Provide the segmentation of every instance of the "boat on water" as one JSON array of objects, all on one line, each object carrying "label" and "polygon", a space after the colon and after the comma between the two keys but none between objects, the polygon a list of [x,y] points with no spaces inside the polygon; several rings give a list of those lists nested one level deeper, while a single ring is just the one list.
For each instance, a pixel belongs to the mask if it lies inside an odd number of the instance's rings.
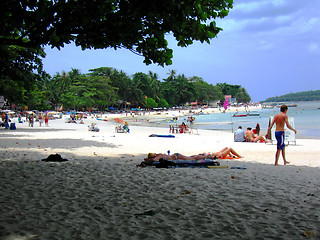
[{"label": "boat on water", "polygon": [[286,106],[291,107],[297,107],[297,104],[289,104]]},{"label": "boat on water", "polygon": [[282,105],[287,105],[287,107],[297,107],[297,104],[291,103],[281,103],[276,106],[276,107],[280,108]]},{"label": "boat on water", "polygon": [[238,114],[236,113],[232,116],[235,117],[246,117],[249,115],[247,114]]},{"label": "boat on water", "polygon": [[276,107],[273,105],[265,105],[261,107],[264,109],[272,109]]},{"label": "boat on water", "polygon": [[251,116],[260,116],[260,113],[255,111],[251,111],[253,112],[250,112],[246,115]]},{"label": "boat on water", "polygon": [[286,105],[289,107],[297,107],[298,105],[294,103],[278,102],[276,103],[270,103],[267,105],[262,105],[262,108],[266,109],[279,108],[283,105],[285,104]]}]

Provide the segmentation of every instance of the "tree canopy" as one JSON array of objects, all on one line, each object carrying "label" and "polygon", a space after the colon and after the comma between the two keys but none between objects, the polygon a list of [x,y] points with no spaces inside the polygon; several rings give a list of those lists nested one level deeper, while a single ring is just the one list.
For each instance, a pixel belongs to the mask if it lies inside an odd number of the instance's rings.
[{"label": "tree canopy", "polygon": [[164,35],[172,33],[180,46],[185,47],[193,43],[193,41],[210,42],[222,29],[216,25],[215,19],[226,17],[233,6],[233,0],[190,0],[184,1],[162,0],[84,0],[80,1],[72,0],[40,0],[36,1],[22,0],[2,0],[0,4],[1,17],[0,22],[0,46],[17,46],[29,49],[37,50],[46,45],[53,47],[60,48],[69,43],[74,42],[83,49],[125,48],[143,56],[145,64],[156,63],[163,65],[171,65],[172,52]]},{"label": "tree canopy", "polygon": [[[37,81],[26,103],[30,109],[47,110],[54,110],[63,105],[65,109],[87,110],[92,109],[106,110],[110,106],[119,109],[138,108],[136,107],[147,108],[178,106],[184,105],[188,102],[198,101],[206,104],[212,101],[219,101],[223,100],[225,94],[230,94],[230,92],[223,93],[222,89],[219,86],[227,84],[218,84],[215,86],[206,82],[201,78],[196,76],[192,77],[187,77],[183,74],[177,75],[175,71],[171,71],[167,78],[160,80],[158,74],[151,72],[147,73],[137,72],[130,78],[125,72],[109,67],[103,67],[89,70],[89,73],[81,74],[79,70],[73,69],[68,72],[58,73],[52,77]],[[246,93],[245,89],[238,85],[228,85],[228,89],[232,89],[235,94]]]},{"label": "tree canopy", "polygon": [[[144,64],[156,63],[162,66],[172,64],[173,51],[169,47],[165,36],[170,33],[177,41],[178,46],[187,47],[197,41],[209,43],[222,29],[216,25],[215,19],[226,17],[233,6],[233,0],[188,0],[184,1],[166,0],[69,0],[2,0],[0,6],[0,95],[4,95],[9,102],[21,102],[35,101],[32,97],[32,91],[38,89],[42,81],[46,84],[49,77],[42,69],[42,58],[46,56],[43,50],[46,45],[59,49],[65,45],[73,42],[84,50],[87,49],[124,48],[144,57]],[[124,75],[117,84],[118,89],[115,89],[115,97],[123,92],[128,80]],[[187,96],[194,93],[188,91],[178,93],[182,100]],[[131,96],[139,94],[136,92],[130,92]],[[61,85],[58,89],[64,89],[65,85]],[[85,94],[84,92],[79,92],[77,96]],[[84,79],[77,79],[78,84]],[[94,78],[99,82],[102,78]],[[51,103],[57,100],[53,97]],[[132,85],[127,88],[134,89]],[[72,96],[68,95],[66,99]],[[57,93],[49,93],[53,95]]]}]

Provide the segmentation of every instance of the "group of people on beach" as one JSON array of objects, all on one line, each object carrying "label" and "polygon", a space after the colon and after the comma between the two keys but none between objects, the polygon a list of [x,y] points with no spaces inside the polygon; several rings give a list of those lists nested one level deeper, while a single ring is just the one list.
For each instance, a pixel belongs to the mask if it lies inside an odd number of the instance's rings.
[{"label": "group of people on beach", "polygon": [[[239,126],[237,130],[234,133],[234,141],[237,142],[264,142],[268,141],[261,135],[259,135],[259,131],[256,130],[258,129],[252,130],[251,126],[250,128],[249,126],[245,132],[242,128],[242,126]],[[258,123],[257,126],[259,126]]]},{"label": "group of people on beach", "polygon": [[[234,140],[237,142],[265,142],[271,134],[271,130],[275,123],[276,126],[275,135],[277,142],[277,148],[275,156],[275,164],[273,165],[278,165],[278,161],[281,153],[285,166],[289,163],[286,159],[285,152],[285,141],[284,143],[285,135],[285,125],[296,134],[297,132],[289,123],[287,114],[288,108],[286,105],[282,105],[280,109],[280,113],[274,116],[273,120],[268,129],[267,133],[266,138],[258,134],[256,137],[255,133],[251,130],[253,129],[248,127],[245,133],[240,125],[238,129],[234,134]],[[195,155],[187,156],[179,153],[175,153],[171,155],[167,154],[157,153],[149,153],[147,157],[144,159],[143,163],[151,165],[152,163],[161,160],[159,159],[170,160],[192,160],[213,159],[230,157],[233,158],[242,158],[234,149],[226,147],[217,152],[209,153],[202,153]]]},{"label": "group of people on beach", "polygon": [[[276,124],[275,136],[277,141],[277,150],[275,156],[275,165],[278,165],[278,161],[281,153],[284,161],[284,165],[285,165],[289,163],[286,159],[285,154],[285,141],[284,143],[285,135],[285,125],[296,134],[297,132],[289,123],[287,114],[288,108],[288,106],[284,105],[283,104],[280,108],[280,113],[274,116],[273,120],[268,129],[266,137],[261,136],[257,130],[257,136],[252,129],[249,126],[245,132],[240,125],[234,134],[234,141],[239,142],[266,142],[267,140],[270,136],[272,127]],[[256,125],[258,126],[260,131],[260,125]]]},{"label": "group of people on beach", "polygon": [[[29,127],[33,127],[34,125],[34,121],[38,121],[39,123],[40,128],[44,122],[46,127],[47,125],[48,127],[49,121],[49,116],[46,114],[38,113],[40,114],[34,115],[32,112],[31,114],[27,114],[26,117],[27,120],[29,124]],[[19,123],[21,121],[21,117],[19,117],[18,119]]]}]

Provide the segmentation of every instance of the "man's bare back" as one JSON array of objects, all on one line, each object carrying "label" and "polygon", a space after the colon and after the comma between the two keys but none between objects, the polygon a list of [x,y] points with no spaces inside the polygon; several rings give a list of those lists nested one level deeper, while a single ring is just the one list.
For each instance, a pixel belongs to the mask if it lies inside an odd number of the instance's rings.
[{"label": "man's bare back", "polygon": [[288,117],[286,114],[287,110],[285,112],[281,112],[274,116],[273,122],[272,123],[269,129],[270,130],[274,124],[275,122],[276,126],[276,132],[279,131],[285,131],[285,125],[291,130],[295,132],[296,134],[296,130],[289,124]]},{"label": "man's bare back", "polygon": [[285,124],[288,120],[288,118],[286,114],[282,112],[278,113],[274,118],[274,122],[276,123],[276,130],[274,131],[282,131],[286,130],[284,128]]}]

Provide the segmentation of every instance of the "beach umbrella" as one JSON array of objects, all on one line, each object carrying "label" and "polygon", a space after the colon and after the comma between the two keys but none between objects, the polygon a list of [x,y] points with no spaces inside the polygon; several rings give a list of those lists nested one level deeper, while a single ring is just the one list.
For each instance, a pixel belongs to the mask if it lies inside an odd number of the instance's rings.
[{"label": "beach umbrella", "polygon": [[1,112],[3,112],[8,113],[12,111],[10,110],[6,110],[8,109],[4,110],[1,110]]},{"label": "beach umbrella", "polygon": [[11,110],[2,110],[0,111],[8,114],[14,114],[15,112]]},{"label": "beach umbrella", "polygon": [[114,118],[115,121],[119,123],[123,123],[124,121],[122,119],[118,118]]}]

